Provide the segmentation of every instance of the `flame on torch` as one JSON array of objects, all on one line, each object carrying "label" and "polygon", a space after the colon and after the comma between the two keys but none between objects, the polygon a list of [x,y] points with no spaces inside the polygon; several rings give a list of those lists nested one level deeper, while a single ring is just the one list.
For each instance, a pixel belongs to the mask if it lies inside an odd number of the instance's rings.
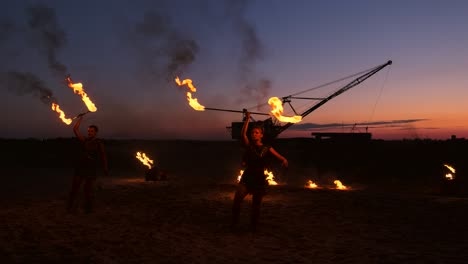
[{"label": "flame on torch", "polygon": [[334,182],[335,186],[336,184],[336,189],[343,190],[347,189],[348,187],[343,185],[341,182],[342,181],[336,180]]},{"label": "flame on torch", "polygon": [[64,111],[61,110],[58,104],[54,103],[52,103],[52,110],[58,113],[59,113],[59,117],[65,124],[70,125],[72,123],[72,119],[68,118],[65,117],[65,115]]},{"label": "flame on torch", "polygon": [[67,83],[68,86],[73,89],[74,93],[77,94],[81,95],[83,101],[87,107],[89,111],[94,112],[98,111],[97,110],[97,109],[93,102],[89,99],[88,95],[84,92],[82,83],[73,83],[70,76],[69,75],[66,79]]},{"label": "flame on torch", "polygon": [[456,177],[452,174],[455,174],[456,170],[451,166],[446,164],[444,164],[445,167],[449,169],[451,173],[447,173],[445,176],[446,179],[448,180],[452,180]]},{"label": "flame on torch", "polygon": [[204,111],[205,109],[205,107],[203,105],[199,104],[198,100],[196,98],[192,98],[192,96],[190,92],[187,92],[187,98],[190,106],[194,109],[198,111]]},{"label": "flame on torch", "polygon": [[189,103],[190,106],[194,109],[198,111],[203,111],[205,110],[205,106],[201,105],[196,98],[192,98],[192,92],[195,93],[197,89],[196,88],[193,84],[191,79],[186,79],[182,81],[180,81],[179,77],[176,77],[175,80],[176,84],[177,84],[180,86],[187,85],[187,86],[190,91],[190,92],[187,92],[187,99]]},{"label": "flame on torch", "polygon": [[271,112],[276,118],[277,119],[282,122],[295,123],[299,122],[302,120],[302,116],[295,116],[289,117],[283,116],[283,110],[282,101],[277,97],[271,97],[268,101],[268,103],[272,108]]},{"label": "flame on torch", "polygon": [[153,160],[152,160],[148,157],[147,157],[145,153],[137,152],[136,157],[139,160],[150,169],[151,169],[153,164]]},{"label": "flame on torch", "polygon": [[315,188],[318,188],[318,185],[311,180],[308,180],[306,186],[304,187],[309,188],[313,188],[311,189]]}]

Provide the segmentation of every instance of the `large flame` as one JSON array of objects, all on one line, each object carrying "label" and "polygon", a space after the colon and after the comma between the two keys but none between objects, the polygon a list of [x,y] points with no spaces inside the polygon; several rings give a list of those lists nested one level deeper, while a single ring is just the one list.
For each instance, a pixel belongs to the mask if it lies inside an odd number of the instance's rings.
[{"label": "large flame", "polygon": [[175,82],[180,86],[187,85],[187,86],[190,90],[192,92],[196,92],[196,88],[193,84],[192,80],[190,79],[186,79],[182,81],[180,81],[179,77],[176,77]]},{"label": "large flame", "polygon": [[187,92],[187,98],[190,106],[194,109],[198,111],[204,111],[205,109],[205,107],[198,102],[198,99],[194,98],[192,98],[192,96],[190,92]]},{"label": "large flame", "polygon": [[277,97],[271,97],[268,101],[268,103],[272,108],[271,112],[276,118],[277,119],[282,122],[296,123],[301,121],[302,120],[302,116],[295,116],[289,117],[283,116],[283,110],[282,101]]},{"label": "large flame", "polygon": [[58,104],[54,103],[52,103],[52,110],[58,113],[59,113],[59,117],[65,124],[70,125],[72,123],[72,119],[68,118],[66,118],[64,111],[61,110]]},{"label": "large flame", "polygon": [[177,78],[176,76],[175,81],[179,86],[187,85],[187,86],[190,91],[187,92],[187,99],[189,103],[190,106],[194,109],[198,111],[203,111],[205,110],[205,106],[204,106],[199,103],[197,98],[193,98],[191,92],[195,93],[197,89],[196,88],[193,84],[192,80],[190,79],[186,79],[182,81],[181,82],[178,76]]},{"label": "large flame", "polygon": [[73,83],[71,79],[72,78],[68,76],[66,79],[68,86],[73,89],[74,93],[77,94],[81,95],[83,101],[87,107],[90,112],[96,112],[97,110],[96,106],[94,104],[90,99],[86,93],[84,92],[82,83]]},{"label": "large flame", "polygon": [[342,184],[341,181],[337,180],[335,180],[334,183],[336,185],[336,189],[343,190],[347,189],[348,187]]},{"label": "large flame", "polygon": [[139,160],[150,169],[151,169],[153,164],[153,160],[152,160],[148,157],[147,157],[145,153],[137,152],[136,157]]},{"label": "large flame", "polygon": [[312,189],[314,188],[318,188],[318,185],[311,180],[308,180],[306,185],[305,186],[306,188],[310,188]]},{"label": "large flame", "polygon": [[449,169],[451,173],[447,173],[445,176],[446,179],[448,180],[452,180],[456,177],[454,175],[456,171],[455,168],[452,167],[452,166],[445,164],[444,165],[445,167]]},{"label": "large flame", "polygon": [[[274,176],[272,172],[267,171],[265,168],[264,173],[267,177],[266,180],[267,180],[269,185],[278,185],[278,183],[274,180]],[[242,178],[242,176],[244,172],[244,170],[240,170],[239,174],[237,178],[237,182],[240,182]]]}]

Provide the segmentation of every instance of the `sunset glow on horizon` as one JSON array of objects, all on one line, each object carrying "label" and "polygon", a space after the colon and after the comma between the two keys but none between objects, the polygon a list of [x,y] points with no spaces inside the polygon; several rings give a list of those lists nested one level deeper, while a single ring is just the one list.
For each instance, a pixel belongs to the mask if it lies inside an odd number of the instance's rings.
[{"label": "sunset glow on horizon", "polygon": [[[0,84],[5,103],[0,106],[0,111],[6,113],[0,121],[8,125],[0,132],[0,138],[48,138],[73,136],[70,126],[64,126],[50,108],[56,97],[66,113],[72,116],[85,108],[61,81],[70,73],[86,86],[86,92],[99,107],[100,111],[84,116],[83,125],[95,124],[101,127],[100,136],[108,138],[140,138],[175,139],[231,140],[227,127],[233,122],[242,122],[242,109],[266,115],[252,115],[256,121],[272,117],[269,97],[291,98],[291,102],[283,102],[284,117],[298,117],[320,99],[345,86],[361,73],[391,60],[393,64],[329,101],[280,134],[279,138],[296,137],[312,137],[311,132],[369,132],[375,140],[468,138],[468,94],[466,72],[468,68],[468,37],[466,31],[468,3],[458,2],[445,5],[430,2],[423,4],[405,1],[379,2],[360,0],[352,3],[312,2],[301,0],[293,3],[273,0],[268,6],[257,1],[240,1],[233,4],[226,1],[217,1],[211,5],[198,6],[187,0],[173,0],[161,6],[147,2],[129,5],[124,2],[112,2],[112,7],[106,2],[48,3],[38,4],[16,1],[8,2],[0,12],[4,22],[0,35],[3,63],[0,67]],[[175,87],[188,86],[188,82],[174,83],[176,76],[193,79],[200,91],[184,90],[183,96]],[[191,100],[193,105],[202,103],[203,111],[194,111],[188,104]],[[87,12],[87,23],[76,23],[82,19],[83,12]],[[180,9],[187,11],[180,16]]]}]

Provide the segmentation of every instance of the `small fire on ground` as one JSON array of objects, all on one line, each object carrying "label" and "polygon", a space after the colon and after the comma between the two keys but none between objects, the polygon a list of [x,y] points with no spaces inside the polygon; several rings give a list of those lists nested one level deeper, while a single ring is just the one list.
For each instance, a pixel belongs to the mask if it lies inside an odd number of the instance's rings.
[{"label": "small fire on ground", "polygon": [[343,190],[348,189],[348,187],[342,184],[341,181],[337,180],[335,180],[334,183],[336,185],[336,189]]},{"label": "small fire on ground", "polygon": [[[334,182],[335,186],[336,187],[332,189],[345,190],[349,190],[349,187],[342,184],[342,182],[338,180],[335,180]],[[311,180],[308,180],[305,186],[305,188],[314,189],[321,188],[316,183]]]},{"label": "small fire on ground", "polygon": [[445,178],[448,180],[454,180],[455,178],[456,169],[451,166],[446,164],[443,165],[448,169],[449,169],[450,172],[445,174]]},{"label": "small fire on ground", "polygon": [[305,186],[306,188],[310,188],[313,189],[318,188],[318,185],[311,180],[308,180],[306,185]]},{"label": "small fire on ground", "polygon": [[[264,170],[264,174],[267,176],[266,179],[267,180],[269,185],[278,185],[274,178],[273,172],[267,171],[269,170]],[[240,170],[239,175],[237,177],[237,182],[240,182],[243,174],[244,172],[244,170]]]}]

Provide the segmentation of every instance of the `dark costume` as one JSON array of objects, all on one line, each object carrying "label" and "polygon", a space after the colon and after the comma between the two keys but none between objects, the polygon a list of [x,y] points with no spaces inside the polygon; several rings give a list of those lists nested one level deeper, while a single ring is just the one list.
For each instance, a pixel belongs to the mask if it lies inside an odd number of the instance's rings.
[{"label": "dark costume", "polygon": [[93,189],[94,182],[97,176],[98,164],[100,160],[103,149],[103,145],[102,141],[96,138],[85,138],[85,141],[81,142],[81,151],[77,161],[71,190],[67,204],[67,210],[70,212],[74,212],[76,205],[77,195],[81,185],[84,181],[84,189],[85,193],[84,206],[86,212],[91,212],[93,207],[93,202],[94,198]]},{"label": "dark costume", "polygon": [[246,186],[248,193],[259,192],[264,192],[268,184],[264,171],[267,167],[269,160],[269,155],[267,155],[269,152],[270,146],[266,145],[259,146],[255,145],[247,145],[243,158],[246,168],[241,178],[240,183]]},{"label": "dark costume", "polygon": [[86,138],[84,142],[81,143],[81,151],[75,171],[75,175],[86,178],[96,178],[97,174],[97,170],[99,162],[103,142],[99,139],[95,138],[92,139]]}]

